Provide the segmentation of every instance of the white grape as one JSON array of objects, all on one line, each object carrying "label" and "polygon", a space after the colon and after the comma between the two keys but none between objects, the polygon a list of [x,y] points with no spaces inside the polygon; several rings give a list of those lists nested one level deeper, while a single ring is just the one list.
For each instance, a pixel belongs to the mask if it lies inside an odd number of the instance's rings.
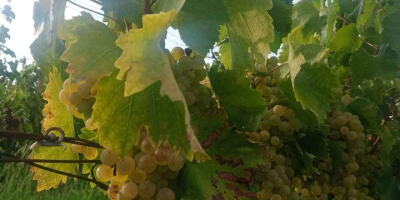
[{"label": "white grape", "polygon": [[83,100],[77,92],[73,92],[75,93],[71,93],[69,96],[69,102],[72,104],[77,105],[83,101],[81,100]]},{"label": "white grape", "polygon": [[149,173],[153,172],[156,169],[157,165],[153,160],[150,155],[144,155],[139,159],[138,166],[138,167],[144,171],[144,172]]},{"label": "white grape", "polygon": [[135,169],[129,176],[130,179],[136,183],[141,183],[146,180],[147,176],[146,172],[140,169]]},{"label": "white grape", "polygon": [[66,105],[68,105],[70,103],[69,100],[69,93],[64,89],[62,90],[61,90],[59,94],[59,98],[60,102],[61,102]]},{"label": "white grape", "polygon": [[143,198],[148,198],[152,197],[155,193],[156,192],[156,188],[154,184],[151,182],[147,180],[141,183],[140,184],[138,188],[139,188],[139,195]]},{"label": "white grape", "polygon": [[82,145],[74,144],[71,145],[71,150],[75,153],[84,153],[84,152],[87,147]]},{"label": "white grape", "polygon": [[155,150],[155,149],[151,143],[148,137],[146,137],[141,143],[141,150],[143,153],[151,155],[154,154]]},{"label": "white grape", "polygon": [[284,107],[280,105],[276,105],[272,110],[273,110],[273,114],[278,116],[280,117],[284,115],[285,113],[285,107]]},{"label": "white grape", "polygon": [[131,181],[129,182],[128,182],[123,186],[121,191],[124,197],[129,198],[127,199],[132,199],[136,197],[139,192],[139,188],[138,188],[137,184]]},{"label": "white grape", "polygon": [[91,98],[91,91],[92,85],[89,83],[82,83],[84,84],[80,84],[78,88],[78,93],[83,99],[87,99]]},{"label": "white grape", "polygon": [[124,158],[119,160],[116,164],[116,168],[117,172],[121,174],[122,175],[129,175],[135,168],[135,160],[129,156],[125,156]]},{"label": "white grape", "polygon": [[98,155],[98,150],[96,148],[92,147],[87,147],[84,152],[84,155],[85,159],[90,160],[94,160]]},{"label": "white grape", "polygon": [[163,188],[158,191],[156,196],[156,200],[175,200],[175,195],[173,191],[171,189],[167,188]]},{"label": "white grape", "polygon": [[101,153],[100,158],[101,162],[104,164],[111,166],[115,165],[118,161],[119,160],[118,156],[115,152],[110,149],[106,149]]},{"label": "white grape", "polygon": [[173,171],[179,171],[183,166],[185,162],[185,158],[184,160],[183,156],[179,155],[174,157],[173,157],[171,161],[168,165],[168,168]]},{"label": "white grape", "polygon": [[105,166],[104,164],[99,167],[98,167],[96,171],[96,175],[100,181],[105,182],[110,181],[113,175],[113,170],[110,166],[106,165]]}]

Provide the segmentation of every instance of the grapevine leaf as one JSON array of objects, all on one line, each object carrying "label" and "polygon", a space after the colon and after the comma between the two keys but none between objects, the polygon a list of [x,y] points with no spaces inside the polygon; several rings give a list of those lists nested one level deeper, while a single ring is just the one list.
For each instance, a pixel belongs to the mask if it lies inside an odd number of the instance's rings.
[{"label": "grapevine leaf", "polygon": [[156,1],[152,7],[152,9],[154,12],[155,13],[165,12],[174,11],[172,10],[178,11],[181,9],[185,2],[185,0],[162,0],[160,1]]},{"label": "grapevine leaf", "polygon": [[213,89],[215,93],[218,98],[220,104],[226,111],[228,115],[228,119],[234,124],[238,126],[241,130],[243,128],[245,129],[256,130],[259,122],[264,115],[267,109],[266,104],[260,93],[256,90],[250,88],[250,80],[244,77],[241,77],[238,70],[218,71],[218,66],[212,66],[209,72],[209,78]]},{"label": "grapevine leaf", "polygon": [[250,4],[247,0],[224,0],[230,13],[230,21],[226,25],[231,46],[232,56],[232,69],[239,69],[242,73],[246,69],[252,70],[252,61],[249,55],[249,48],[251,48],[257,60],[261,63],[266,60],[270,52],[269,43],[274,41],[274,30],[271,17],[266,11],[272,9],[272,0],[258,0],[254,1]]},{"label": "grapevine leaf", "polygon": [[319,132],[315,131],[310,131],[306,133],[305,137],[302,138],[298,140],[297,141],[301,148],[304,152],[307,152],[313,155],[317,158],[322,159],[327,159],[329,155],[328,143],[325,139],[325,135]]},{"label": "grapevine leaf", "polygon": [[203,55],[206,55],[210,49],[213,49],[214,43],[218,41],[219,37],[219,32],[220,26],[229,21],[229,13],[227,9],[222,0],[205,0],[201,1],[195,0],[186,0],[175,21],[174,27],[179,29],[179,32],[182,39],[189,47]]},{"label": "grapevine leaf", "polygon": [[[128,97],[124,97],[124,81],[117,80],[118,69],[111,76],[103,78],[98,84],[99,89],[96,96],[96,102],[93,107],[92,121],[98,128],[99,141],[102,146],[112,149],[121,156],[125,156],[133,146],[138,144],[140,133],[140,129],[144,126],[146,129],[150,139],[153,144],[158,147],[164,140],[168,140],[172,149],[177,150],[182,149],[191,160],[193,157],[193,153],[190,144],[194,142],[186,139],[196,140],[185,135],[186,126],[184,120],[184,106],[182,102],[178,101],[173,101],[166,95],[160,96],[161,81],[158,81],[143,90]],[[203,149],[194,149],[198,151]]]},{"label": "grapevine leaf", "polygon": [[373,85],[365,88],[365,97],[366,97],[378,105],[382,103],[382,90],[383,92],[385,87],[383,81],[379,79],[376,79],[373,83]]},{"label": "grapevine leaf", "polygon": [[106,14],[110,14],[114,15],[115,18],[121,22],[127,21],[129,23],[134,23],[139,27],[143,26],[142,25],[142,17],[144,9],[144,0],[102,0],[102,9]]},{"label": "grapevine leaf", "polygon": [[299,47],[295,50],[295,54],[300,55],[298,54],[302,54],[303,55],[305,60],[307,61],[311,61],[317,58],[318,58],[319,55],[326,50],[325,47],[322,46],[318,44],[312,43],[311,44],[299,45]]},{"label": "grapevine leaf", "polygon": [[75,26],[68,34],[68,47],[61,57],[61,59],[69,63],[67,70],[70,75],[73,82],[77,82],[86,79],[96,78],[111,72],[113,68],[115,60],[121,55],[121,50],[114,43],[118,37],[115,32],[103,23],[96,21],[91,21]]},{"label": "grapevine leaf", "polygon": [[303,108],[299,102],[297,102],[295,96],[290,78],[286,78],[281,81],[279,86],[280,90],[284,96],[288,99],[283,102],[282,105],[286,106],[291,109],[295,112],[296,116],[303,116],[298,118],[301,122],[307,125],[312,127],[314,126],[318,126],[318,122],[316,117],[314,113],[311,110],[307,109],[303,109]]},{"label": "grapevine leaf", "polygon": [[[51,127],[60,127],[64,132],[66,137],[74,137],[74,130],[73,117],[68,111],[64,104],[59,101],[58,96],[63,87],[63,82],[59,73],[56,69],[51,73],[49,75],[49,82],[44,93],[42,95],[44,99],[48,102],[42,111],[45,118],[43,122],[43,130],[46,130]],[[53,147],[40,146],[37,150],[35,150],[29,155],[29,159],[58,159],[73,160],[78,159],[77,154],[73,153],[70,147],[70,144],[66,144],[66,151],[63,151],[63,146]],[[66,184],[67,176],[65,176],[44,170],[34,167],[30,168],[35,174],[33,179],[38,181],[37,191],[48,190],[52,188],[57,188],[61,182]],[[65,172],[76,174],[76,170],[77,164],[62,164],[62,165],[55,163],[44,163],[41,165]],[[60,133],[56,132],[54,133],[57,135]]]},{"label": "grapevine leaf", "polygon": [[390,48],[394,49],[399,55],[400,53],[400,42],[399,44],[400,38],[400,20],[399,22],[400,16],[400,11],[398,11],[394,13],[389,15],[383,20],[382,24],[383,28],[382,35],[382,42],[384,43],[388,43]]},{"label": "grapevine leaf", "polygon": [[360,47],[363,43],[363,41],[358,38],[358,32],[355,24],[353,23],[352,23],[342,28],[337,31],[335,36],[333,37],[328,46],[332,51],[337,51],[342,50],[344,54],[345,53],[349,53],[353,52]]},{"label": "grapevine leaf", "polygon": [[290,31],[291,29],[291,7],[283,1],[281,0],[272,0],[273,5],[272,9],[267,12],[271,15],[271,16],[273,20],[274,31],[278,33],[279,33],[280,37],[286,37]]},{"label": "grapevine leaf", "polygon": [[321,17],[320,8],[323,5],[320,5],[319,1],[313,0],[303,0],[294,5],[293,9],[292,20],[293,26],[291,27],[302,27],[302,31],[304,39],[305,38],[307,38],[311,36],[316,32],[317,33],[321,33],[323,26],[324,28],[323,24],[326,20],[326,16],[322,15]]},{"label": "grapevine leaf", "polygon": [[[160,46],[160,42],[165,32],[177,15],[176,11],[169,11],[171,12],[143,16],[143,28],[139,29],[133,30],[126,34],[121,36],[115,43],[124,50],[122,54],[115,63],[115,67],[120,69],[117,79],[125,81],[124,94],[127,97],[143,90],[156,82],[161,81],[161,88],[159,92],[162,96],[166,95],[173,101],[182,101],[185,109],[184,112],[184,122],[186,125],[186,132],[195,153],[200,153],[196,155],[202,156],[204,152],[194,135],[192,128],[190,126],[190,118],[185,99],[176,82],[170,66],[168,58],[164,51]],[[179,110],[176,110],[171,113],[179,113]],[[188,155],[191,160],[191,155]]]},{"label": "grapevine leaf", "polygon": [[380,32],[382,28],[382,21],[383,19],[386,15],[386,13],[382,11],[378,11],[381,9],[378,3],[374,0],[365,0],[359,5],[363,8],[361,9],[362,13],[357,18],[357,27],[359,30],[363,30],[369,27],[373,27]]},{"label": "grapevine leaf", "polygon": [[379,148],[381,153],[384,155],[382,156],[386,156],[390,155],[391,151],[392,151],[393,147],[396,143],[396,139],[395,138],[392,134],[390,130],[387,126],[383,126],[382,129],[382,130],[379,135],[381,139],[381,144]]},{"label": "grapevine leaf", "polygon": [[327,117],[327,113],[331,110],[329,103],[335,101],[335,95],[332,89],[335,88],[340,87],[340,83],[337,77],[332,73],[328,67],[322,64],[314,64],[306,63],[301,66],[301,68],[299,72],[295,78],[294,85],[294,89],[296,98],[302,105],[304,109],[309,109],[315,113],[320,124]]},{"label": "grapevine leaf", "polygon": [[360,97],[356,97],[352,103],[347,106],[347,110],[354,114],[354,115],[358,115],[367,132],[374,131],[378,130],[379,128],[377,116],[378,108],[374,103],[369,100],[370,99]]},{"label": "grapevine leaf", "polygon": [[94,142],[99,143],[97,133],[93,131],[86,128],[86,127],[81,129],[82,134],[78,135],[79,138]]},{"label": "grapevine leaf", "polygon": [[[63,40],[68,40],[69,35],[70,37],[69,33],[72,29],[79,25],[84,25],[82,24],[93,22],[94,20],[94,19],[89,13],[85,12],[81,12],[81,15],[79,16],[74,16],[72,19],[64,21],[62,25],[59,27],[58,34],[59,38]],[[74,37],[69,40],[74,41]]]},{"label": "grapevine leaf", "polygon": [[[391,175],[390,176],[383,180],[385,181],[380,180],[384,183],[379,183],[383,185],[382,188],[384,188],[384,190],[381,194],[380,192],[380,199],[385,200],[399,199],[400,197],[400,181],[398,177]],[[388,180],[390,180],[389,182],[388,184]]]},{"label": "grapevine leaf", "polygon": [[219,52],[221,55],[221,61],[226,69],[231,69],[232,67],[232,55],[231,46],[230,42],[224,42],[220,47]]},{"label": "grapevine leaf", "polygon": [[382,46],[380,51],[377,56],[370,55],[364,48],[361,48],[354,53],[351,58],[350,63],[352,73],[353,83],[357,85],[361,83],[364,80],[371,80],[375,78],[381,78],[386,80],[391,79],[396,77],[397,72],[399,69],[397,62],[397,60],[399,57],[396,52],[391,49]]},{"label": "grapevine leaf", "polygon": [[329,154],[332,159],[332,162],[334,166],[338,166],[343,163],[343,157],[345,152],[344,151],[341,145],[341,142],[339,141],[332,140],[328,142]]},{"label": "grapevine leaf", "polygon": [[270,44],[271,52],[276,53],[277,55],[278,49],[279,51],[282,44],[282,38],[275,30],[274,35],[274,41],[271,43]]},{"label": "grapevine leaf", "polygon": [[[200,115],[196,115],[191,118],[191,124],[195,126],[198,131],[198,136],[197,136],[199,141],[205,141],[208,136],[209,138],[209,134],[217,132],[220,128],[224,126],[224,124],[226,121],[226,115],[221,108],[216,110],[212,109],[209,110],[206,110],[202,113]],[[210,145],[202,143],[202,147]]]}]

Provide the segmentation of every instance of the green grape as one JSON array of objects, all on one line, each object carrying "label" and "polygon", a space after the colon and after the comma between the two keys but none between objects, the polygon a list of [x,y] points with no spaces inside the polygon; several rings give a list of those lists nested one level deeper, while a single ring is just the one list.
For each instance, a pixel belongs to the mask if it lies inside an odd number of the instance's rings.
[{"label": "green grape", "polygon": [[168,186],[168,181],[165,179],[161,179],[155,182],[156,188],[157,191],[163,188],[169,187]]},{"label": "green grape", "polygon": [[119,191],[119,189],[118,185],[110,184],[108,189],[107,192],[108,195],[110,199],[117,199]]},{"label": "green grape", "polygon": [[347,139],[352,141],[357,139],[358,134],[357,133],[353,131],[349,131],[347,135]]},{"label": "green grape", "polygon": [[177,82],[178,86],[182,93],[185,93],[186,91],[186,86],[183,84],[179,82]]},{"label": "green grape", "polygon": [[143,155],[140,159],[138,163],[138,167],[144,171],[144,172],[149,173],[153,172],[156,169],[157,165],[153,160],[150,155]]},{"label": "green grape", "polygon": [[289,109],[287,109],[284,114],[283,116],[287,119],[290,120],[291,119],[295,119],[296,115],[295,117],[295,112],[293,110]]},{"label": "green grape", "polygon": [[179,60],[178,62],[178,66],[184,71],[191,70],[193,67],[193,63],[194,63],[192,59],[190,57],[186,56],[182,56]]},{"label": "green grape", "polygon": [[278,194],[273,194],[270,199],[271,200],[282,200],[282,197]]},{"label": "green grape", "polygon": [[289,193],[287,197],[287,200],[300,200],[300,197],[298,193],[297,195],[297,193],[293,191]]},{"label": "green grape", "polygon": [[94,130],[98,128],[94,126],[92,122],[92,119],[90,118],[86,120],[85,124],[86,128],[90,130]]},{"label": "green grape", "polygon": [[249,134],[249,137],[250,141],[255,142],[259,142],[260,140],[260,134],[256,132],[253,132]]},{"label": "green grape", "polygon": [[284,107],[280,105],[276,105],[272,110],[273,110],[273,114],[280,117],[283,116],[284,116],[285,112],[285,107]]},{"label": "green grape", "polygon": [[195,77],[194,81],[200,82],[200,81],[204,80],[207,74],[205,69],[203,68],[195,70],[194,69]]},{"label": "green grape", "polygon": [[285,185],[284,184],[281,188],[280,186],[279,193],[280,195],[284,197],[288,195],[289,195],[290,191],[290,190],[289,186]]},{"label": "green grape", "polygon": [[198,88],[199,92],[200,90],[201,95],[209,97],[210,95],[211,97],[211,93],[210,89],[203,85],[200,85]]},{"label": "green grape", "polygon": [[274,186],[273,182],[272,182],[268,180],[267,180],[263,182],[262,185],[263,189],[270,191],[272,191],[274,187]]},{"label": "green grape", "polygon": [[345,116],[341,115],[342,116],[338,116],[336,119],[337,124],[340,126],[344,126],[347,122],[347,118]]},{"label": "green grape", "polygon": [[196,105],[200,110],[203,110],[209,108],[211,105],[211,99],[209,97],[205,96],[200,96],[202,97],[197,98]]},{"label": "green grape", "polygon": [[332,89],[336,96],[338,97],[342,97],[343,95],[343,90],[340,88],[334,88]]},{"label": "green grape", "polygon": [[199,70],[199,69],[203,69],[206,63],[205,64],[204,57],[197,55],[197,56],[193,58],[193,65],[194,69]]},{"label": "green grape", "polygon": [[84,152],[87,147],[82,145],[74,144],[71,145],[71,150],[75,153],[84,153]]},{"label": "green grape", "polygon": [[196,76],[194,71],[191,70],[183,72],[184,77],[185,76],[192,82],[195,80]]},{"label": "green grape", "polygon": [[160,147],[156,149],[154,155],[152,157],[155,163],[158,163],[156,164],[160,165],[164,166],[169,164],[172,158],[172,153],[170,149],[168,148]]},{"label": "green grape", "polygon": [[275,79],[276,79],[280,78],[281,74],[280,69],[277,69],[271,73],[271,76]]},{"label": "green grape", "polygon": [[130,179],[136,183],[141,183],[146,180],[147,176],[147,173],[144,171],[140,169],[135,169],[129,176]]},{"label": "green grape", "polygon": [[271,126],[268,119],[265,119],[261,121],[259,125],[259,127],[263,130],[270,130]]},{"label": "green grape", "polygon": [[274,182],[276,181],[278,177],[278,173],[274,170],[269,170],[267,173],[267,177],[269,181]]},{"label": "green grape", "polygon": [[91,91],[92,85],[88,83],[82,83],[84,84],[80,84],[78,88],[78,94],[79,94],[81,98],[86,99],[90,99],[91,97]]},{"label": "green grape", "polygon": [[194,88],[192,83],[192,86],[189,91],[189,92],[193,93],[196,97],[196,98],[201,96],[201,94],[199,90],[195,87]]},{"label": "green grape", "polygon": [[176,61],[181,60],[179,59],[185,56],[185,54],[184,50],[180,47],[175,47],[171,50],[171,54]]},{"label": "green grape", "polygon": [[61,90],[59,94],[59,98],[60,102],[61,102],[66,105],[68,105],[70,103],[69,100],[69,93],[64,89],[62,90]]},{"label": "green grape", "polygon": [[190,92],[186,92],[184,95],[187,105],[190,106],[194,104],[196,100],[196,96],[194,94]]},{"label": "green grape", "polygon": [[350,130],[349,129],[347,126],[342,126],[340,129],[340,133],[346,135],[348,134]]},{"label": "green grape", "polygon": [[135,167],[135,160],[129,156],[125,156],[125,157],[119,160],[116,164],[116,168],[117,172],[121,174],[122,175],[128,175],[134,171]]},{"label": "green grape", "polygon": [[309,192],[310,193],[308,189],[307,188],[303,188],[301,191],[302,196],[306,196],[305,197],[309,196]]},{"label": "green grape", "polygon": [[310,190],[313,195],[319,195],[321,193],[321,189],[320,186],[316,185],[315,185],[311,187]]},{"label": "green grape", "polygon": [[180,66],[179,66],[175,64],[171,66],[171,68],[173,72],[174,76],[176,79],[183,75],[183,71]]},{"label": "green grape", "polygon": [[131,181],[128,182],[123,186],[121,191],[124,197],[129,198],[127,199],[132,199],[136,197],[139,192],[139,188],[138,188],[137,184]]},{"label": "green grape", "polygon": [[301,187],[302,183],[301,179],[297,177],[294,177],[292,180],[292,186],[297,188]]},{"label": "green grape", "polygon": [[290,128],[289,123],[285,121],[281,121],[278,127],[279,127],[279,130],[284,133],[285,133],[289,132]]},{"label": "green grape", "polygon": [[260,194],[262,199],[270,199],[272,195],[273,195],[271,190],[263,189],[261,190],[261,194]]},{"label": "green grape", "polygon": [[81,100],[83,100],[77,92],[74,92],[70,94],[69,97],[69,102],[72,104],[77,105],[83,101]]},{"label": "green grape", "polygon": [[168,163],[168,168],[172,171],[179,171],[183,166],[185,162],[185,160],[183,156],[179,155],[174,157],[173,157],[169,164]]},{"label": "green grape", "polygon": [[110,181],[113,175],[113,170],[110,166],[106,165],[102,164],[104,165],[101,165],[101,166],[97,168],[96,173],[97,178],[101,181],[104,182]]},{"label": "green grape", "polygon": [[269,64],[274,66],[278,66],[277,65],[279,61],[277,57],[273,56],[269,58],[268,61]]},{"label": "green grape", "polygon": [[343,179],[343,185],[346,187],[352,187],[353,185],[353,180],[349,177],[347,177]]},{"label": "green grape", "polygon": [[115,165],[118,162],[119,158],[117,154],[113,151],[110,149],[106,149],[101,153],[100,158],[101,162],[106,165],[111,166]]},{"label": "green grape", "polygon": [[270,143],[275,146],[279,145],[280,141],[279,137],[275,136],[273,136],[272,138],[271,136]]},{"label": "green grape", "polygon": [[270,139],[270,133],[268,131],[264,130],[262,130],[259,135],[260,135],[260,139],[264,141],[266,141]]},{"label": "green grape", "polygon": [[141,143],[141,147],[140,147],[142,152],[146,154],[150,155],[154,154],[155,150],[155,149],[151,143],[148,137],[146,137]]},{"label": "green grape", "polygon": [[197,115],[201,114],[201,110],[195,105],[190,106],[188,108],[190,113],[196,115]]},{"label": "green grape", "polygon": [[147,180],[141,183],[140,182],[138,189],[139,189],[139,193],[140,197],[145,198],[149,198],[153,196],[155,194],[156,190],[155,184]]},{"label": "green grape", "polygon": [[70,78],[69,78],[65,80],[63,84],[63,88],[69,93],[77,92],[78,91],[79,83],[72,83]]},{"label": "green grape", "polygon": [[129,175],[122,175],[117,172],[115,176],[113,176],[111,180],[118,182],[125,182],[127,180],[128,176]]},{"label": "green grape", "polygon": [[167,188],[163,188],[159,190],[156,195],[156,200],[175,200],[175,195],[173,191],[171,189]]},{"label": "green grape", "polygon": [[265,86],[265,88],[264,86],[261,92],[263,93],[261,94],[267,97],[271,96],[272,94],[272,89],[269,87]]},{"label": "green grape", "polygon": [[289,122],[290,129],[295,130],[299,130],[301,127],[301,125],[298,119],[294,118],[296,119],[289,119],[288,124]]},{"label": "green grape", "polygon": [[283,155],[279,154],[277,154],[274,158],[275,163],[279,166],[282,165],[286,164],[285,163],[285,157]]},{"label": "green grape", "polygon": [[88,102],[87,100],[82,100],[78,105],[77,103],[76,109],[77,107],[77,111],[80,113],[83,113],[90,110],[91,108],[91,107]]},{"label": "green grape", "polygon": [[85,159],[89,160],[93,160],[97,157],[98,153],[98,150],[95,148],[91,147],[87,147],[84,152],[84,155]]},{"label": "green grape", "polygon": [[281,121],[280,117],[276,115],[272,115],[269,119],[269,123],[273,126],[278,126],[279,125]]},{"label": "green grape", "polygon": [[177,81],[179,83],[183,84],[185,86],[186,90],[189,90],[190,88],[191,83],[190,79],[186,78],[188,77],[182,76],[178,78]]}]

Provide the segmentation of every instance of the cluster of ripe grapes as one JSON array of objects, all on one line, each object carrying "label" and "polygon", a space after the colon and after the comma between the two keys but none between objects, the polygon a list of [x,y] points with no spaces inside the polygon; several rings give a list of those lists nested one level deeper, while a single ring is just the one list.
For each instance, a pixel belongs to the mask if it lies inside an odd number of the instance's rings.
[{"label": "cluster of ripe grapes", "polygon": [[301,131],[307,131],[307,127],[303,127],[292,110],[281,105],[277,105],[269,110],[259,125],[261,131],[249,133],[249,140],[256,143],[260,143],[265,146],[264,159],[265,163],[262,165],[261,170],[255,174],[255,183],[259,185],[260,191],[257,197],[260,200],[280,200],[284,199],[291,200],[326,200],[330,199],[337,200],[370,200],[374,199],[370,193],[369,188],[374,185],[380,168],[379,156],[379,152],[372,152],[365,135],[363,132],[364,128],[357,116],[347,112],[344,113],[339,111],[333,112],[326,122],[330,125],[331,133],[325,138],[328,142],[336,142],[343,153],[340,164],[334,163],[331,156],[326,159],[318,160],[313,163],[314,167],[318,170],[319,174],[313,173],[313,174],[293,170],[297,167],[292,166],[292,161],[297,154],[293,154],[291,148],[285,145],[285,140],[294,140],[302,134]]},{"label": "cluster of ripe grapes", "polygon": [[207,73],[204,67],[205,65],[204,57],[197,55],[192,51],[190,55],[185,55],[185,51],[181,47],[176,47],[172,49],[171,54],[166,54],[169,56],[171,67],[178,85],[184,96],[190,113],[195,115],[199,114],[204,110],[211,107],[213,105],[211,89],[201,83],[206,77]]},{"label": "cluster of ripe grapes", "polygon": [[[155,148],[147,135],[147,133],[143,132],[138,146],[135,146],[129,154],[121,158],[111,149],[105,149],[99,156],[102,163],[96,170],[96,176],[98,181],[109,183],[108,196],[113,200],[130,200],[134,199],[143,200],[175,200],[175,193],[168,187],[176,184],[175,179],[178,175],[186,160],[182,154],[178,151],[172,151],[167,141],[164,141],[159,147]],[[96,148],[82,146],[80,145],[72,145],[72,150],[77,153],[83,153],[86,160],[92,160],[98,158],[98,152]]]},{"label": "cluster of ripe grapes", "polygon": [[260,91],[263,96],[264,97],[269,101],[277,99],[281,97],[282,95],[278,87],[282,79],[281,77],[281,73],[280,68],[278,65],[278,58],[276,57],[270,57],[266,65],[262,64],[257,64],[256,67],[256,71],[260,73],[260,76],[255,76],[254,79],[254,84],[256,85],[256,89]]}]

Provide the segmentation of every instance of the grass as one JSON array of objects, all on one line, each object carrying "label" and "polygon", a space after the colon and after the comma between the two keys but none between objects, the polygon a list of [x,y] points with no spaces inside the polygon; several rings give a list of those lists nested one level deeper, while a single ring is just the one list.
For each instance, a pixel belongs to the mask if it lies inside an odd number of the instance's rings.
[{"label": "grass", "polygon": [[[18,199],[31,200],[107,200],[109,199],[100,189],[96,188],[91,188],[89,182],[69,178],[67,184],[61,184],[57,189],[53,189],[48,191],[36,192],[36,181],[32,180],[33,174],[29,170],[29,166],[22,163],[7,163],[3,164],[0,164],[0,200],[14,200]],[[22,149],[22,154],[26,155],[27,147]]]}]

